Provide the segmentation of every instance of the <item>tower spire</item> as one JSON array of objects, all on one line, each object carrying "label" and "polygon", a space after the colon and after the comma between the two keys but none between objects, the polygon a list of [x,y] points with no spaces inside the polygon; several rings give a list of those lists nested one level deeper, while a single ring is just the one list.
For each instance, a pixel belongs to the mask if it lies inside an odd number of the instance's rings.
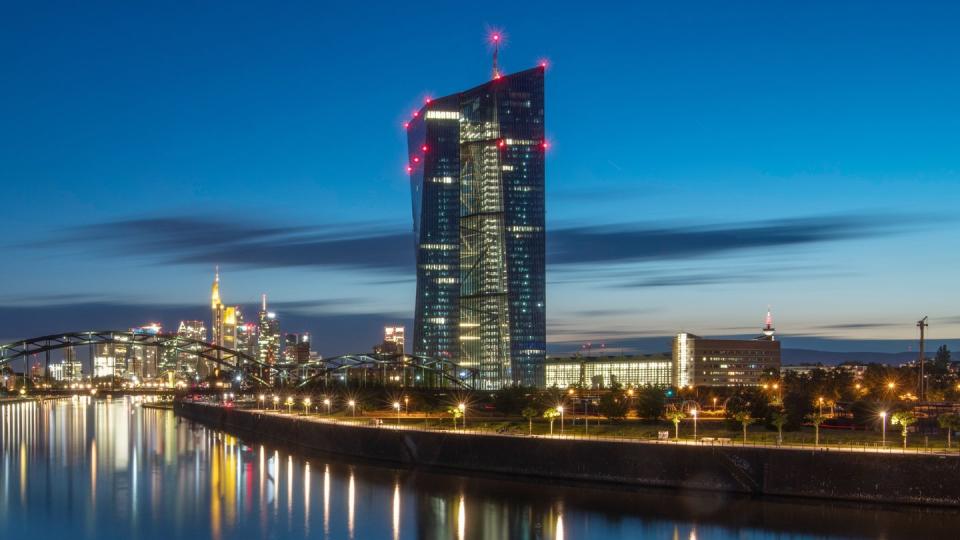
[{"label": "tower spire", "polygon": [[267,311],[267,296],[264,292],[262,295],[262,311],[265,312]]},{"label": "tower spire", "polygon": [[501,36],[499,32],[495,32],[490,36],[494,46],[493,57],[493,79],[499,79],[501,76],[500,71],[498,65],[498,57],[499,47]]},{"label": "tower spire", "polygon": [[772,339],[775,332],[775,328],[773,326],[773,322],[771,309],[768,304],[768,308],[765,319],[765,325],[762,331],[764,335]]}]

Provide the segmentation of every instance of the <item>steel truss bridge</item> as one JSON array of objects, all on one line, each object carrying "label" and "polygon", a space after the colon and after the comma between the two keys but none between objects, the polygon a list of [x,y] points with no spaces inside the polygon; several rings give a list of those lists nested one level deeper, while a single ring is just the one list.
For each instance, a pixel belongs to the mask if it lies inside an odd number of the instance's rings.
[{"label": "steel truss bridge", "polygon": [[203,374],[222,372],[260,386],[273,386],[269,381],[282,382],[297,379],[301,387],[322,382],[326,384],[381,384],[386,386],[475,388],[477,380],[477,370],[460,366],[450,360],[403,354],[350,354],[299,364],[266,364],[246,353],[175,334],[114,330],[63,333],[26,339],[0,345],[0,369],[13,366],[15,361],[22,360],[25,368],[30,359],[44,358],[44,376],[49,375],[50,353],[55,350],[72,348],[76,351],[87,347],[92,370],[97,347],[123,347],[124,358],[114,358],[113,370],[137,371],[138,364],[142,376],[146,370],[145,357],[133,357],[134,350],[154,349],[154,373],[173,370],[178,375],[189,373],[197,377]]}]

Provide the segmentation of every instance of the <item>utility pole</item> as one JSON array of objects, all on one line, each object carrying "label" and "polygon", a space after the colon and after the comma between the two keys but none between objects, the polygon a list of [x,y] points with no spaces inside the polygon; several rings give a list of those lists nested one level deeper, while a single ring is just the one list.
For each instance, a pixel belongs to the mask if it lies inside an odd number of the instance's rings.
[{"label": "utility pole", "polygon": [[925,338],[925,328],[928,327],[927,321],[929,317],[925,316],[917,322],[917,326],[920,330],[919,362],[919,399],[921,403],[924,402],[925,395],[924,390],[925,385],[924,374],[924,364],[925,360],[924,356]]}]

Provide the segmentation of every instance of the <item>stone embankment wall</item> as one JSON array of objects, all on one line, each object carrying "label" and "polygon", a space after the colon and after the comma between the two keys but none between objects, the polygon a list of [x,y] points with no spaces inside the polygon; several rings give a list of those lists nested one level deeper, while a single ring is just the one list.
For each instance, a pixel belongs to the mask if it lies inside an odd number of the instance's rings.
[{"label": "stone embankment wall", "polygon": [[308,421],[295,416],[266,414],[178,401],[175,413],[206,425],[258,440],[300,446],[317,451],[402,464],[545,478],[759,494],[918,504],[960,505],[960,455],[897,454],[717,446],[701,446],[591,440],[574,440],[426,431]]}]

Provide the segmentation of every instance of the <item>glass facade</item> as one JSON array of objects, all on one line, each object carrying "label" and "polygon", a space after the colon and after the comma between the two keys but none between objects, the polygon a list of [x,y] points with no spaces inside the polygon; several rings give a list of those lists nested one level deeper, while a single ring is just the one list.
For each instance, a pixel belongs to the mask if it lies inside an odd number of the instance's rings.
[{"label": "glass facade", "polygon": [[417,291],[414,337],[414,354],[450,358],[465,367],[478,371],[480,388],[493,389],[514,383],[544,386],[545,331],[544,154],[544,73],[542,67],[495,79],[474,89],[429,102],[408,126],[409,169],[412,189],[414,229],[417,241]]},{"label": "glass facade", "polygon": [[596,389],[608,388],[616,384],[627,386],[670,386],[672,382],[672,359],[664,356],[621,356],[619,357],[578,357],[551,359],[546,362],[546,386],[551,387],[565,388],[573,386]]}]

